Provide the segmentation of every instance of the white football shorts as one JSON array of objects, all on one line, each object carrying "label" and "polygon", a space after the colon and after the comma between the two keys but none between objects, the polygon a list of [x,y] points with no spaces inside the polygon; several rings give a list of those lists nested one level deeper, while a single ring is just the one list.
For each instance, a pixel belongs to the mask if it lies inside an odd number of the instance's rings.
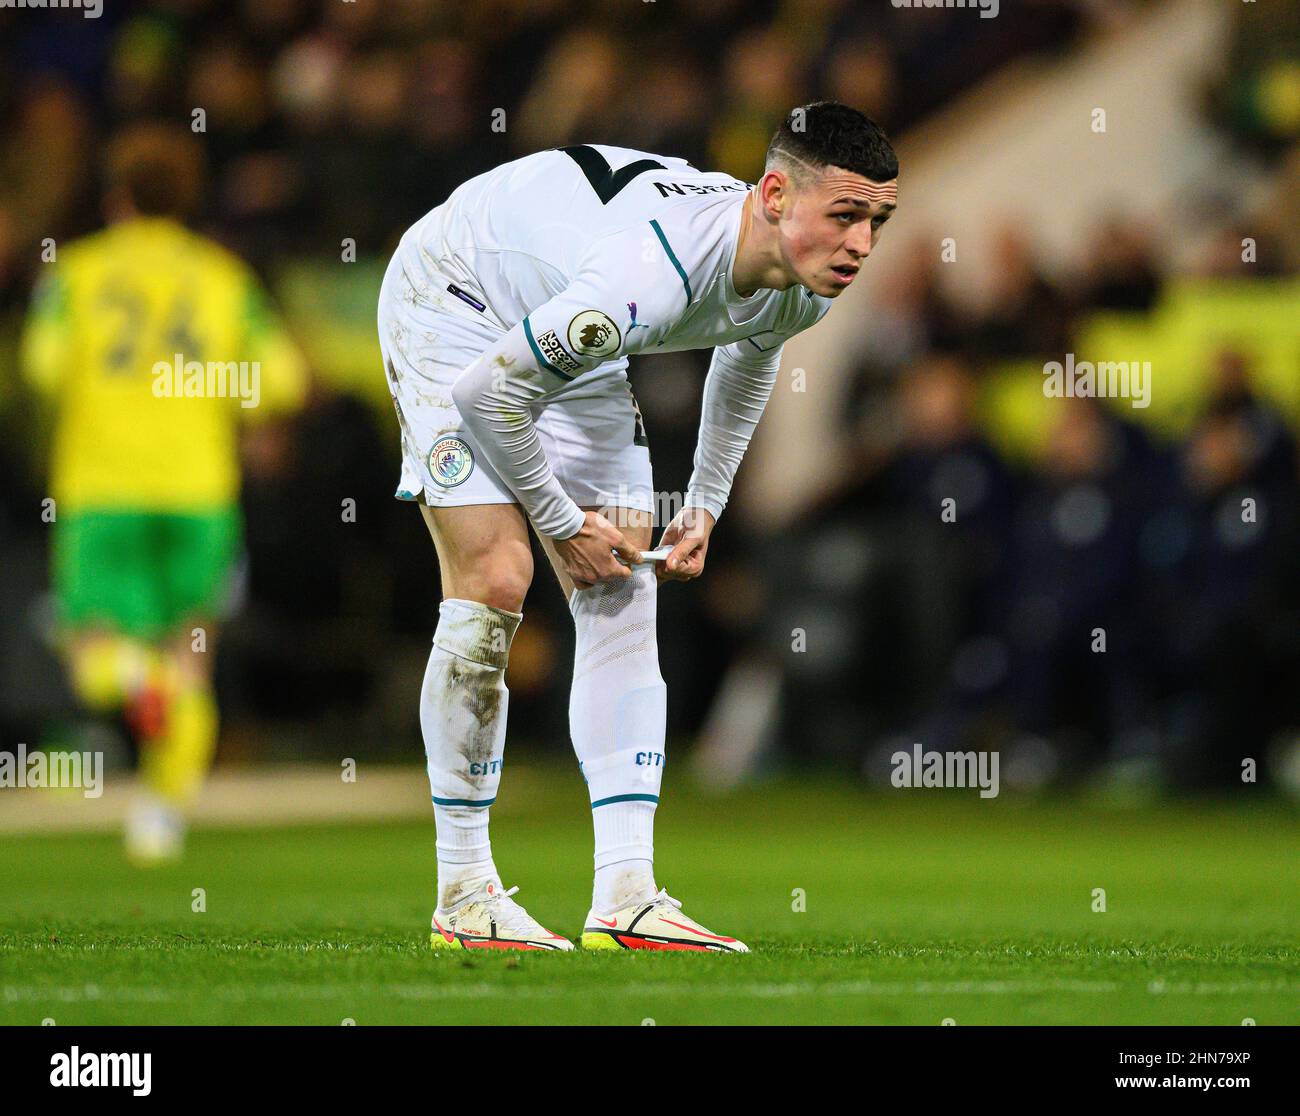
[{"label": "white football shorts", "polygon": [[[382,283],[378,311],[381,351],[401,430],[402,471],[395,497],[439,507],[518,502],[475,443],[450,395],[453,382],[470,363],[505,335],[502,327],[476,308],[477,300],[447,280],[432,281],[417,292],[395,256]],[[604,364],[577,379],[532,412],[538,435],[549,465],[565,491],[582,507],[616,506],[653,512],[652,468],[643,423],[626,376],[626,358]]]}]

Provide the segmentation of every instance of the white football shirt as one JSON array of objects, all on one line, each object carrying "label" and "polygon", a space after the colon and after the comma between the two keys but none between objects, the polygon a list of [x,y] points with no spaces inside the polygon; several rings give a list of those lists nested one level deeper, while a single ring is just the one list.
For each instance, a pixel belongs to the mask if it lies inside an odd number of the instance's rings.
[{"label": "white football shirt", "polygon": [[461,185],[448,199],[409,229],[397,250],[401,265],[418,293],[443,294],[449,281],[508,333],[458,378],[452,396],[474,438],[542,533],[565,539],[582,527],[583,514],[554,479],[537,440],[528,407],[577,380],[624,377],[629,354],[716,347],[706,386],[700,440],[686,503],[720,515],[741,457],[771,391],[784,340],[820,321],[832,302],[798,285],[783,291],[762,289],[743,299],[731,278],[748,185],[722,173],[700,171],[678,158],[605,145],[585,145],[545,151],[504,164]]}]

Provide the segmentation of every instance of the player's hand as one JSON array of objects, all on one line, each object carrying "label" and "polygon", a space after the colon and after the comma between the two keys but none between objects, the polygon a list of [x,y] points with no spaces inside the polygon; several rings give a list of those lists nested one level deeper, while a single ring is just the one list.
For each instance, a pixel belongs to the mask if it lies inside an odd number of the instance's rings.
[{"label": "player's hand", "polygon": [[674,518],[665,530],[660,541],[662,545],[671,545],[673,550],[663,562],[658,564],[656,571],[659,580],[687,581],[699,576],[703,573],[709,538],[716,521],[709,511],[695,507],[685,507]]},{"label": "player's hand", "polygon": [[554,547],[576,588],[585,590],[602,581],[624,579],[631,576],[631,566],[640,561],[640,551],[629,543],[620,531],[604,517],[595,511],[586,511],[584,525],[576,534],[567,539],[554,540]]}]

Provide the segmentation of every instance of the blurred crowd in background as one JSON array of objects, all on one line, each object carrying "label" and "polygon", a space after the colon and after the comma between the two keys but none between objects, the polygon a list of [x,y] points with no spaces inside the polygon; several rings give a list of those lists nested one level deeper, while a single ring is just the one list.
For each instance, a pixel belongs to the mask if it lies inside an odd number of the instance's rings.
[{"label": "blurred crowd in background", "polygon": [[[1068,50],[1078,37],[1138,4],[1040,2],[993,21],[951,8],[910,9],[840,0],[476,0],[329,0],[109,0],[101,18],[0,8],[0,553],[0,738],[36,743],[78,720],[50,651],[42,498],[45,447],[20,383],[13,355],[45,236],[62,241],[99,227],[97,155],[117,127],[142,118],[188,122],[201,106],[212,179],[200,227],[257,266],[316,364],[313,396],[299,416],[250,435],[245,455],[246,559],[239,607],[219,648],[224,760],[364,754],[412,760],[420,754],[416,697],[439,600],[433,550],[415,509],[391,499],[398,468],[397,435],[373,336],[378,275],[402,231],[466,178],[520,154],[567,142],[604,142],[666,152],[755,181],[769,136],[791,106],[825,96],[858,106],[898,136],[1014,58]],[[1043,452],[1028,460],[1006,454],[980,421],[981,379],[1001,361],[1062,359],[1080,321],[1095,310],[1150,313],[1172,276],[1140,226],[1115,213],[1085,274],[1049,277],[1035,263],[1035,248],[1010,224],[999,245],[1002,291],[979,316],[946,301],[932,245],[888,244],[917,262],[872,325],[843,426],[855,435],[836,491],[817,494],[794,528],[775,533],[724,519],[703,580],[661,593],[660,638],[674,740],[730,730],[715,702],[738,672],[760,670],[777,696],[760,753],[871,775],[899,743],[1003,749],[1003,780],[1029,786],[1103,769],[1188,786],[1240,783],[1240,764],[1300,732],[1300,488],[1295,419],[1256,389],[1250,353],[1225,349],[1194,423],[1171,440],[1104,402],[1061,399]],[[542,562],[510,660],[511,739],[539,752],[566,755],[571,642],[569,613]],[[1281,176],[1300,166],[1294,112],[1279,127],[1274,100],[1254,94],[1278,41],[1242,35],[1228,47],[1228,77],[1205,93],[1205,116]],[[708,353],[648,357],[633,369],[661,491],[686,489]],[[1266,215],[1212,206],[1196,272],[1240,276],[1242,227],[1282,230],[1249,272],[1261,282],[1297,270],[1293,192]],[[945,524],[936,510],[943,495],[956,496],[963,514]],[[801,654],[790,650],[795,628],[820,632]],[[355,523],[339,516],[342,499],[356,500]],[[348,238],[359,262],[340,262]]]}]

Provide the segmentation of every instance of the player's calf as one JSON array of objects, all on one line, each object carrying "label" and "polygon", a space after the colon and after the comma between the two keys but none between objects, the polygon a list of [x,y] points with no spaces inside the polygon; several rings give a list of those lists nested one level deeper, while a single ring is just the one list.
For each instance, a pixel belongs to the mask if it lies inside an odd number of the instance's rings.
[{"label": "player's calf", "polygon": [[590,796],[595,840],[593,903],[602,907],[651,897],[655,892],[653,873],[653,822],[665,766],[666,687],[659,669],[656,633],[657,586],[652,566],[640,564],[626,581],[602,583],[573,593],[569,604],[575,620],[576,643],[574,673],[570,703],[570,730]]},{"label": "player's calf", "polygon": [[490,881],[500,891],[488,834],[489,810],[501,780],[509,692],[504,680],[510,645],[522,616],[470,600],[444,600],[422,689],[420,710],[437,831],[439,907],[449,908]]}]

